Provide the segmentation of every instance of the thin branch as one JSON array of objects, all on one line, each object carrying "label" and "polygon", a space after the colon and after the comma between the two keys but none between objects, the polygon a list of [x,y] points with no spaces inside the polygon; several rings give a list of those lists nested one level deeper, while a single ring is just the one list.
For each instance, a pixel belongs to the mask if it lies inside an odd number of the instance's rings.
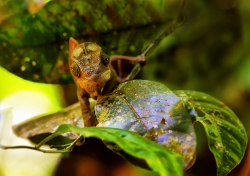
[{"label": "thin branch", "polygon": [[[178,23],[178,22],[181,17],[182,16],[186,1],[187,0],[181,0],[178,13],[174,20],[173,21],[167,29],[160,35],[156,38],[155,38],[153,42],[149,44],[149,46],[138,56],[137,57],[145,58],[152,52],[162,39],[170,34],[177,28],[180,23]],[[130,80],[134,79],[134,78],[143,67],[145,64],[140,63],[136,63],[134,67],[131,72],[124,80]],[[143,62],[145,63],[145,61]]]},{"label": "thin branch", "polygon": [[159,43],[162,39],[170,34],[177,28],[179,23],[178,22],[178,21],[181,17],[182,16],[186,1],[187,0],[181,0],[178,13],[176,17],[168,28],[160,35],[155,39],[154,40],[142,53],[145,57],[150,54]]}]

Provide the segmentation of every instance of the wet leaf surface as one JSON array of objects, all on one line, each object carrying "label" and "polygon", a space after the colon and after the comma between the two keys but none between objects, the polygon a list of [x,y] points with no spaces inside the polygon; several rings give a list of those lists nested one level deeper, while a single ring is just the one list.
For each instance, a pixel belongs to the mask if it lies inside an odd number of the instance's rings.
[{"label": "wet leaf surface", "polygon": [[125,129],[139,134],[147,138],[160,144],[165,147],[182,155],[184,161],[184,165],[186,169],[190,167],[195,160],[196,139],[191,119],[181,100],[170,90],[162,84],[145,80],[133,80],[120,84],[112,93],[98,99],[95,109],[97,118],[99,123],[96,127],[107,127]]},{"label": "wet leaf surface", "polygon": [[193,91],[183,90],[178,91],[174,91],[187,105],[190,109],[190,114],[193,118],[193,122],[200,122],[204,127],[208,140],[209,147],[215,158],[217,166],[217,175],[222,176],[227,175],[234,167],[240,163],[244,155],[247,144],[247,136],[244,127],[236,115],[223,103],[211,96],[204,93]]},{"label": "wet leaf surface", "polygon": [[52,138],[67,132],[75,132],[80,134],[86,137],[93,137],[109,142],[116,144],[120,148],[127,153],[137,158],[144,159],[152,170],[156,172],[161,176],[170,176],[174,175],[179,176],[183,175],[182,171],[183,169],[182,160],[179,154],[177,154],[159,145],[136,134],[126,130],[112,128],[98,127],[100,128],[91,127],[83,128],[79,128],[69,125],[64,124],[59,127],[56,132],[49,137]]}]

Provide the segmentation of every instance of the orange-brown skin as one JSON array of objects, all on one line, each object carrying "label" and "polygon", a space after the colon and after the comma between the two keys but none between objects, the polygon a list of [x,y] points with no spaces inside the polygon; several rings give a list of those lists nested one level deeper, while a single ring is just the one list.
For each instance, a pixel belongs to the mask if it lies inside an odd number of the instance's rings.
[{"label": "orange-brown skin", "polygon": [[[96,44],[91,42],[87,42],[80,44],[72,38],[70,38],[69,43],[69,65],[71,73],[75,82],[77,86],[77,94],[81,107],[85,127],[89,126],[93,126],[97,125],[96,117],[91,113],[89,101],[89,96],[96,99],[101,96],[110,93],[111,91],[116,85],[125,81],[133,79],[137,72],[133,72],[133,74],[128,76],[124,75],[122,66],[121,61],[125,61],[133,66],[137,63],[144,65],[145,63],[145,59],[143,54],[136,57],[123,56],[119,55],[111,57],[111,59],[103,52],[100,46]],[[114,62],[118,61],[118,68],[114,69],[110,63],[111,61]]]},{"label": "orange-brown skin", "polygon": [[109,66],[109,58],[102,50],[100,46],[96,44],[91,42],[87,42],[80,44],[72,38],[70,38],[69,53],[70,53],[69,60],[70,71],[77,86],[78,91],[77,95],[80,103],[84,120],[84,127],[91,126],[96,126],[97,122],[94,116],[91,112],[88,97],[89,99],[89,94],[93,98],[97,98],[97,97],[110,92],[110,90],[118,84],[117,80],[116,75],[113,70]]}]

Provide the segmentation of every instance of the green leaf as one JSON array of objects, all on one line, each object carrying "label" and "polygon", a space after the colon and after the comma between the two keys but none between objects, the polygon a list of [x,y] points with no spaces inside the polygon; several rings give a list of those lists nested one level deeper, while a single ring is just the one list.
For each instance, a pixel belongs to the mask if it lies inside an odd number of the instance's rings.
[{"label": "green leaf", "polygon": [[172,5],[161,0],[154,0],[146,1],[140,0],[134,1],[130,0],[126,1],[121,1],[107,0],[99,1],[95,0],[75,1],[66,0],[60,1],[57,0],[49,2],[35,14],[31,14],[26,10],[25,3],[20,4],[20,0],[16,1],[11,1],[6,4],[14,8],[6,7],[6,11],[11,11],[10,15],[1,22],[0,33],[0,54],[1,56],[0,65],[22,78],[38,82],[55,83],[73,83],[68,67],[68,41],[70,37],[76,38],[80,43],[89,41],[98,43],[102,47],[104,51],[110,55],[116,54],[137,55],[158,35],[166,28],[160,24],[168,25],[178,10],[174,11],[168,11],[165,9]]},{"label": "green leaf", "polygon": [[152,170],[156,172],[161,176],[179,176],[183,175],[183,171],[182,158],[180,155],[173,152],[161,146],[134,133],[125,130],[113,128],[97,127],[78,128],[71,125],[63,124],[53,134],[47,138],[49,140],[59,135],[69,132],[74,132],[79,133],[85,137],[93,137],[109,142],[114,143],[126,153],[140,159],[144,159]]},{"label": "green leaf", "polygon": [[217,166],[217,175],[222,176],[227,175],[234,167],[240,163],[244,155],[247,144],[247,136],[244,127],[238,118],[231,109],[230,109],[223,103],[211,96],[204,93],[193,91],[179,90],[181,91],[174,91],[181,99],[187,103],[187,105],[190,109],[190,114],[192,117],[194,122],[198,121],[204,126],[206,134],[208,139],[208,143],[209,147],[215,158]]}]

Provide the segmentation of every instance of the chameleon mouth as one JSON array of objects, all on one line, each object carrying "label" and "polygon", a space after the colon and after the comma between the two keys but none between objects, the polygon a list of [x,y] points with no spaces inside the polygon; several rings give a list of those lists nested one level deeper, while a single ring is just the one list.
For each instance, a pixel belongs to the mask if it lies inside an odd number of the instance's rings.
[{"label": "chameleon mouth", "polygon": [[106,84],[105,83],[110,79],[111,75],[111,70],[109,69],[103,72],[99,73],[98,72],[94,73],[88,78],[87,79],[95,80],[97,82]]}]

